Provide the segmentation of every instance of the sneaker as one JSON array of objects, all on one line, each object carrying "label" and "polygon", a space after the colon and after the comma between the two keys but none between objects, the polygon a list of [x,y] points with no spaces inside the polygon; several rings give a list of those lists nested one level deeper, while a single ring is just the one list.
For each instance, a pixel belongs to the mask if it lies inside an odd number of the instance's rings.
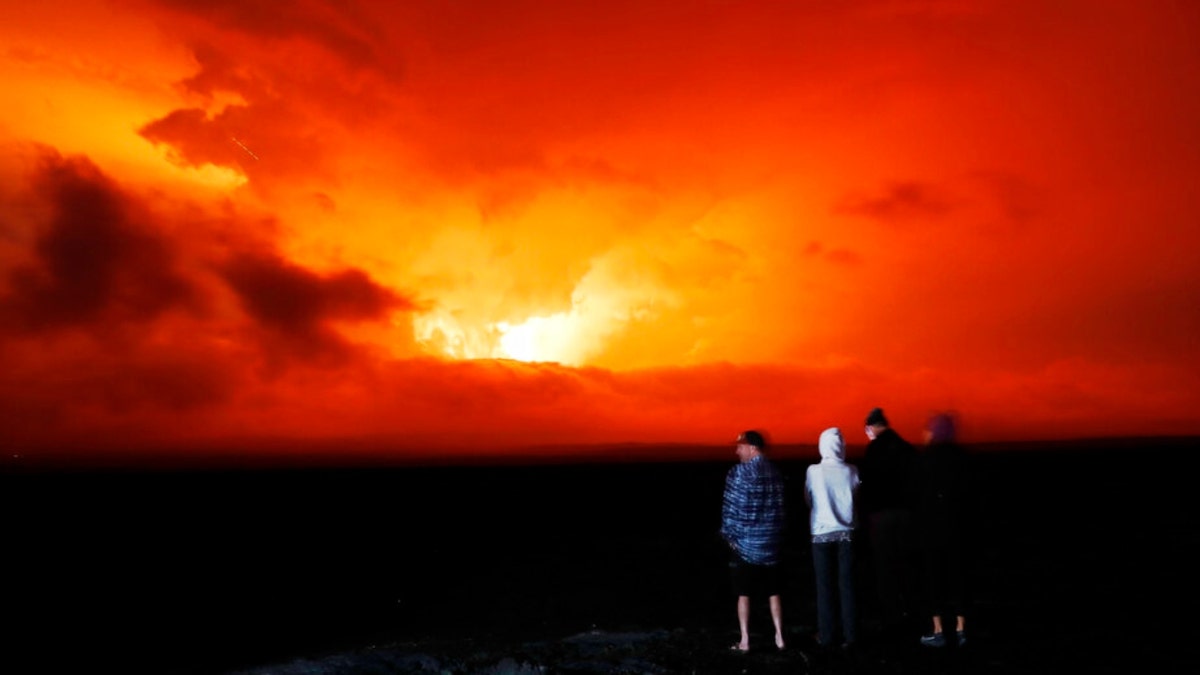
[{"label": "sneaker", "polygon": [[923,636],[920,639],[920,644],[924,646],[933,647],[944,647],[946,644],[944,633],[939,632]]},{"label": "sneaker", "polygon": [[956,632],[957,644],[960,647],[964,647],[967,643],[967,636],[965,630],[961,630]]}]

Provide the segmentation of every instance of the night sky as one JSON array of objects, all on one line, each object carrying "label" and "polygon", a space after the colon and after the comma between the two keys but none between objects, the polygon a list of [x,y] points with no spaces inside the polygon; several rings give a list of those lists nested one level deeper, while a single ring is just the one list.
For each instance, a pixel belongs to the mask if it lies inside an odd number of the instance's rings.
[{"label": "night sky", "polygon": [[357,447],[408,457],[556,444],[729,443],[742,428],[765,428],[777,443],[812,443],[831,425],[857,440],[868,409],[883,406],[899,431],[915,440],[928,413],[955,409],[968,442],[1192,434],[1200,377],[1200,5],[1188,2],[1065,1],[629,2],[94,0],[4,2],[0,8],[0,441],[5,454],[234,451],[248,456]]}]

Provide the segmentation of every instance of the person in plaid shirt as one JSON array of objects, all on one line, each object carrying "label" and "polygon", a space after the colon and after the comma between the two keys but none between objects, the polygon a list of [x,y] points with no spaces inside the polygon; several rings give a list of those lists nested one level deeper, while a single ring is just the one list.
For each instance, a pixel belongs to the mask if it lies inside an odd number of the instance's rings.
[{"label": "person in plaid shirt", "polygon": [[785,647],[782,628],[781,586],[782,582],[780,567],[782,540],[785,526],[784,483],[782,475],[766,455],[766,443],[761,432],[750,430],[738,435],[736,451],[739,461],[727,474],[723,501],[721,535],[731,548],[730,566],[732,587],[737,599],[737,614],[742,638],[730,648],[744,653],[749,650],[749,626],[750,598],[767,596],[771,615],[775,628],[775,643],[778,650]]}]

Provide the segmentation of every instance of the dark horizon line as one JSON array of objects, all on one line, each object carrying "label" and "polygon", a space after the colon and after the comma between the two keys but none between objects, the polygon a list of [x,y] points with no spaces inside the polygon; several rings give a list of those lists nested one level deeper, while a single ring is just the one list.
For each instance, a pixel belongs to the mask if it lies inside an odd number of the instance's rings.
[{"label": "dark horizon line", "polygon": [[[733,456],[731,444],[628,442],[502,446],[481,450],[477,445],[417,450],[410,447],[330,441],[289,443],[278,441],[249,451],[227,447],[163,446],[155,450],[139,449],[121,450],[5,452],[0,464],[0,474],[162,470],[166,471],[332,469],[540,466],[595,464],[613,465],[654,463],[729,462]],[[1042,452],[1074,452],[1126,450],[1139,445],[1200,447],[1200,435],[1084,437],[1065,439],[967,442],[963,444],[975,452],[991,454]],[[767,455],[783,462],[816,460],[817,443],[779,443],[767,447]],[[861,458],[866,442],[847,444],[847,459]]]}]

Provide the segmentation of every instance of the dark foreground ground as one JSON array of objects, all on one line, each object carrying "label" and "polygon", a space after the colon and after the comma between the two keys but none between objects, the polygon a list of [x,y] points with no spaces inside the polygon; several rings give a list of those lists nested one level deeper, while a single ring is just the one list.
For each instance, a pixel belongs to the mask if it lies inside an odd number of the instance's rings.
[{"label": "dark foreground ground", "polygon": [[1200,665],[1193,643],[1194,551],[1200,539],[1188,471],[1200,440],[1159,440],[979,449],[973,606],[968,647],[929,651],[915,644],[920,626],[893,642],[880,629],[862,559],[863,640],[854,654],[825,655],[812,644],[815,618],[807,521],[800,494],[809,457],[782,458],[794,515],[786,553],[789,582],[784,597],[788,650],[775,651],[765,606],[755,605],[752,653],[731,653],[738,632],[717,530],[724,474],[733,461],[559,466],[218,471],[7,471],[3,476],[5,613],[9,619],[0,672],[217,674],[562,673],[1061,673],[1195,673]]}]

